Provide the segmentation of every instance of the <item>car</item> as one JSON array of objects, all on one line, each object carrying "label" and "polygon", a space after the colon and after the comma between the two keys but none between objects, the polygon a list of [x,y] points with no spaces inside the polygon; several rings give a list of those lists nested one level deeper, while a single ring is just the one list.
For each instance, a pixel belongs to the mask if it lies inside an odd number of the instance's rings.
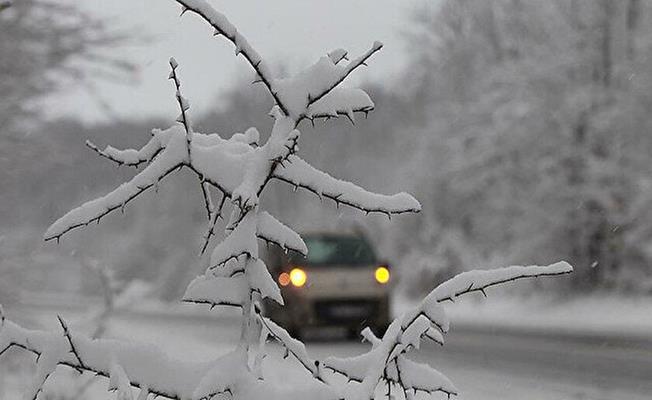
[{"label": "car", "polygon": [[279,284],[286,305],[282,306],[270,302],[266,303],[266,314],[296,337],[302,337],[305,328],[331,326],[344,327],[349,337],[355,337],[367,325],[377,333],[383,333],[389,323],[391,274],[389,266],[379,261],[373,248],[363,235],[347,233],[322,233],[302,234],[308,250],[307,257],[292,251],[285,253],[277,248],[268,252],[267,263],[273,276]]}]

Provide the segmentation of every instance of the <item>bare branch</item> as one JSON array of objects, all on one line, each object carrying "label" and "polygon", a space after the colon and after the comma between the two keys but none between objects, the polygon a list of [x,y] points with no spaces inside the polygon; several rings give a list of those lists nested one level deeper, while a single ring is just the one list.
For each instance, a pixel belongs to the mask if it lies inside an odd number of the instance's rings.
[{"label": "bare branch", "polygon": [[181,82],[176,71],[179,65],[174,58],[170,58],[169,63],[171,70],[169,77],[169,79],[173,80],[176,90],[175,94],[180,110],[180,114],[176,121],[183,125],[186,133],[186,138],[188,151],[190,153],[192,136],[192,127],[190,123],[188,112],[190,105],[187,99],[184,98],[181,93]]},{"label": "bare branch", "polygon": [[222,213],[223,207],[227,198],[226,193],[222,192],[222,197],[219,204],[217,208],[214,208],[211,219],[209,223],[209,228],[207,232],[204,236],[204,241],[200,252],[200,256],[204,254],[209,244],[210,240],[215,234],[215,228],[217,224],[218,219],[222,218]]},{"label": "bare branch", "polygon": [[[78,363],[81,368],[86,368],[80,357],[80,356],[73,342],[71,334],[67,325],[61,316],[57,315],[58,320],[63,330],[65,336],[71,348],[71,352],[75,357]],[[81,369],[79,371],[81,374]]]}]

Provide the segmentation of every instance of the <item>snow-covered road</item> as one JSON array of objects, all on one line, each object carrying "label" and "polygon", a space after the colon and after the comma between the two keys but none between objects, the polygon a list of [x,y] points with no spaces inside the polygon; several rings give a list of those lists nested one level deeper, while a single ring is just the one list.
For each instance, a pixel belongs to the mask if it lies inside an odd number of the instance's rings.
[{"label": "snow-covered road", "polygon": [[[630,343],[585,341],[575,338],[564,339],[547,336],[521,335],[453,328],[445,347],[425,346],[420,353],[419,359],[432,364],[451,378],[461,391],[460,399],[469,400],[517,399],[540,400],[566,400],[570,399],[595,400],[649,400],[652,392],[652,346],[648,343]],[[141,314],[121,314],[112,322],[112,331],[139,341],[152,341],[171,350],[172,356],[182,358],[209,359],[229,349],[238,338],[237,320],[234,316],[217,319],[193,316],[160,316]],[[352,355],[364,352],[366,344],[331,340],[308,343],[308,349],[316,357],[324,357],[329,354]],[[268,363],[267,372],[287,382],[302,378],[304,371],[297,368],[290,375],[276,364]],[[38,312],[39,321],[49,313]],[[281,361],[289,366],[295,365],[290,361]]]},{"label": "snow-covered road", "polygon": [[452,328],[444,348],[436,349],[429,347],[423,350],[423,360],[434,363],[454,380],[465,394],[464,399],[518,398],[537,399],[650,399],[652,392],[652,349],[648,343],[632,343],[613,341],[586,341],[576,338],[510,334],[505,332],[469,331]]}]

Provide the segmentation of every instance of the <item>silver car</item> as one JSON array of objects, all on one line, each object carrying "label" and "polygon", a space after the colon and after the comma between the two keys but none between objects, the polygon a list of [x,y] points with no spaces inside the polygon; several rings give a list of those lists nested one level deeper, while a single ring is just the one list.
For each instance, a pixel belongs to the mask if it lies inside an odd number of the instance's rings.
[{"label": "silver car", "polygon": [[389,290],[391,277],[388,265],[380,262],[369,242],[360,235],[341,233],[313,233],[302,235],[308,248],[308,257],[292,252],[286,254],[278,249],[269,252],[267,263],[280,286],[286,305],[282,307],[271,303],[266,304],[267,314],[296,337],[301,337],[303,329],[309,327],[337,326],[346,328],[350,337],[356,336],[364,326],[370,326],[376,333],[382,333],[389,322]]}]

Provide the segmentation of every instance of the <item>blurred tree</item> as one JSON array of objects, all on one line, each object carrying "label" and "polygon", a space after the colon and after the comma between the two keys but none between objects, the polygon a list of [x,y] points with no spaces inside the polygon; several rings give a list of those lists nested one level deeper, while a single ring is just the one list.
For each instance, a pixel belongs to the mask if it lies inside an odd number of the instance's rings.
[{"label": "blurred tree", "polygon": [[[42,226],[56,215],[56,203],[74,194],[63,181],[51,176],[50,171],[57,166],[69,171],[74,168],[81,181],[93,175],[93,171],[83,165],[86,152],[81,149],[81,134],[86,130],[78,122],[68,121],[48,125],[46,130],[42,125],[40,100],[45,96],[72,84],[85,86],[93,91],[93,78],[124,79],[133,69],[128,62],[103,55],[106,49],[126,42],[128,34],[111,31],[106,22],[81,11],[70,4],[44,0],[22,0],[10,2],[0,2],[0,118],[0,220],[0,237],[3,244],[0,256],[0,268],[4,277],[0,293],[0,299],[16,292],[25,276],[24,265],[34,265],[34,258],[38,252]],[[92,193],[100,188],[93,187],[87,190]]]},{"label": "blurred tree", "polygon": [[3,39],[0,44],[0,89],[3,94],[0,104],[0,124],[5,132],[25,123],[28,118],[39,110],[35,101],[42,96],[60,88],[72,80],[89,86],[93,84],[86,78],[91,74],[95,80],[98,76],[120,78],[121,74],[132,70],[132,66],[123,60],[106,56],[101,50],[123,43],[127,39],[127,35],[110,31],[106,22],[90,15],[69,4],[44,0],[21,0],[6,7],[0,15],[0,34]]},{"label": "blurred tree", "polygon": [[431,218],[419,227],[425,248],[439,237],[430,227],[457,232],[469,246],[487,258],[507,258],[509,262],[542,261],[560,257],[569,259],[577,268],[573,279],[577,287],[620,286],[631,284],[650,274],[652,224],[647,207],[651,192],[652,163],[649,110],[652,105],[650,59],[652,55],[651,2],[643,0],[622,1],[558,0],[547,2],[520,0],[445,0],[435,15],[421,11],[415,16],[415,28],[407,36],[417,55],[409,77],[419,76],[412,91],[415,101],[426,103],[425,116],[429,122],[414,145],[422,150],[410,168],[425,171],[418,181],[425,212]]},{"label": "blurred tree", "polygon": [[24,178],[21,174],[27,163],[39,163],[34,143],[43,138],[44,134],[34,134],[38,129],[40,110],[39,100],[44,96],[64,87],[72,82],[84,85],[91,91],[94,83],[88,77],[95,79],[99,77],[123,79],[133,68],[127,61],[105,56],[101,50],[123,43],[127,38],[126,34],[112,32],[105,22],[77,9],[72,5],[46,0],[21,0],[11,3],[5,2],[0,17],[0,94],[0,184],[3,188],[0,203],[0,217],[6,226],[16,220],[13,207],[20,199],[16,198],[12,189],[18,187]]}]

